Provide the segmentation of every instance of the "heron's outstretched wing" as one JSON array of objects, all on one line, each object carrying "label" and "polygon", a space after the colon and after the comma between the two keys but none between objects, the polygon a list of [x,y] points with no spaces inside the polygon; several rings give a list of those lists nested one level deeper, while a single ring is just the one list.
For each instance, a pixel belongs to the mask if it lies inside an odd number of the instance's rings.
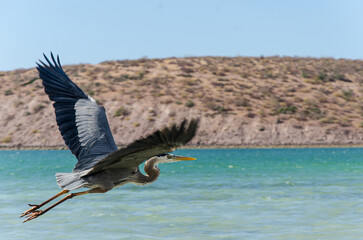
[{"label": "heron's outstretched wing", "polygon": [[86,175],[88,175],[110,168],[135,168],[137,167],[146,160],[154,156],[165,153],[172,152],[176,148],[187,143],[195,136],[199,121],[199,119],[192,119],[189,123],[185,120],[178,126],[175,124],[169,128],[165,128],[161,130],[157,130],[152,134],[144,138],[137,140],[126,147],[112,153],[94,165],[93,169]]},{"label": "heron's outstretched wing", "polygon": [[107,119],[104,108],[98,105],[92,98],[87,95],[75,84],[70,80],[63,70],[58,57],[57,62],[51,52],[52,63],[44,54],[47,64],[39,60],[41,64],[37,64],[37,68],[45,90],[49,97],[54,103],[56,118],[57,123],[62,136],[66,144],[74,155],[77,157],[78,161],[74,171],[79,171],[92,168],[94,164],[112,152],[117,150]]}]

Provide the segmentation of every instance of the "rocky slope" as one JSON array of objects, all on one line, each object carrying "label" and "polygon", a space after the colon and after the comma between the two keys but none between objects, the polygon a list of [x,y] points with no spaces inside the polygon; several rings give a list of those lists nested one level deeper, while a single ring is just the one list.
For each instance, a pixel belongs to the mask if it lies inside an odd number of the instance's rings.
[{"label": "rocky slope", "polygon": [[[146,59],[103,62],[97,65],[87,64],[64,66],[65,71],[74,82],[106,108],[109,121],[117,144],[124,145],[161,127],[185,118],[201,117],[201,125],[197,135],[190,145],[199,146],[251,146],[268,145],[363,144],[363,104],[362,100],[363,60],[346,60],[280,57],[257,58],[247,57],[192,57],[187,58]],[[45,94],[35,69],[21,69],[13,71],[0,72],[0,147],[44,147],[65,146],[58,131],[51,102]]]}]

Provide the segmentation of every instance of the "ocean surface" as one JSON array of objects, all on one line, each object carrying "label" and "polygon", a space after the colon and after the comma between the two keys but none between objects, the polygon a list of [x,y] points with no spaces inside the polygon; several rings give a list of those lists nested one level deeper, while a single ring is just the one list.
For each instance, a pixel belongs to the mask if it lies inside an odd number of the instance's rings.
[{"label": "ocean surface", "polygon": [[53,175],[57,172],[70,172],[77,161],[69,151],[0,151],[0,239],[176,239],[287,239],[340,239],[363,239],[363,148],[328,148],[326,149],[233,149],[177,150],[176,154],[195,157],[199,160],[164,164],[160,166],[162,173],[158,180],[150,185],[140,186],[129,184],[104,194],[91,194],[77,197],[63,203],[44,215],[34,220],[23,224],[19,214],[28,209],[27,203],[39,203],[60,192]]}]

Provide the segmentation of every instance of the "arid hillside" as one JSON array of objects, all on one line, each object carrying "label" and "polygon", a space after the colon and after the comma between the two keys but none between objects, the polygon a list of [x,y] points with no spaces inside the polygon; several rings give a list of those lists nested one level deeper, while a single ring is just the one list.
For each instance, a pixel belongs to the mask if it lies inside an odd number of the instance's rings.
[{"label": "arid hillside", "polygon": [[[197,136],[190,144],[194,146],[249,146],[272,145],[363,144],[363,60],[338,60],[327,58],[258,57],[192,57],[187,58],[147,59],[102,62],[97,65],[87,64],[64,66],[64,70],[74,82],[106,108],[109,121],[117,144],[124,145],[161,127],[185,118],[201,117],[201,124]],[[4,72],[0,72],[0,147],[42,147],[65,146],[56,125],[52,104],[44,92],[36,68]]]}]

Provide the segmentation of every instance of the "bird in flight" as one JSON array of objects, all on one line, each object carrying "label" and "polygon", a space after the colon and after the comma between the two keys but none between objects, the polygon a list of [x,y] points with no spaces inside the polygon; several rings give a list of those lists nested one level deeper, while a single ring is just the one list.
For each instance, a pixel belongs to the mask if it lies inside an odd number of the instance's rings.
[{"label": "bird in flight", "polygon": [[[56,173],[56,181],[62,191],[39,205],[29,204],[30,209],[22,213],[20,217],[26,217],[25,222],[39,217],[63,202],[74,197],[90,193],[104,193],[114,188],[129,183],[144,185],[154,182],[158,178],[160,171],[158,164],[187,160],[196,160],[191,157],[177,156],[170,153],[178,147],[187,143],[195,136],[200,119],[183,120],[179,125],[175,124],[157,131],[130,144],[126,147],[118,149],[111,132],[104,108],[98,105],[95,100],[86,94],[74,83],[70,79],[63,70],[57,55],[57,61],[51,52],[51,61],[44,55],[46,62],[37,63],[37,68],[45,90],[54,106],[57,124],[65,143],[78,160],[76,165],[71,173]],[[45,205],[64,194],[68,194],[62,199],[45,209],[39,210]],[[90,190],[73,193],[69,192],[73,190],[86,187]],[[140,172],[139,165],[146,161],[144,168],[146,175]]]}]

